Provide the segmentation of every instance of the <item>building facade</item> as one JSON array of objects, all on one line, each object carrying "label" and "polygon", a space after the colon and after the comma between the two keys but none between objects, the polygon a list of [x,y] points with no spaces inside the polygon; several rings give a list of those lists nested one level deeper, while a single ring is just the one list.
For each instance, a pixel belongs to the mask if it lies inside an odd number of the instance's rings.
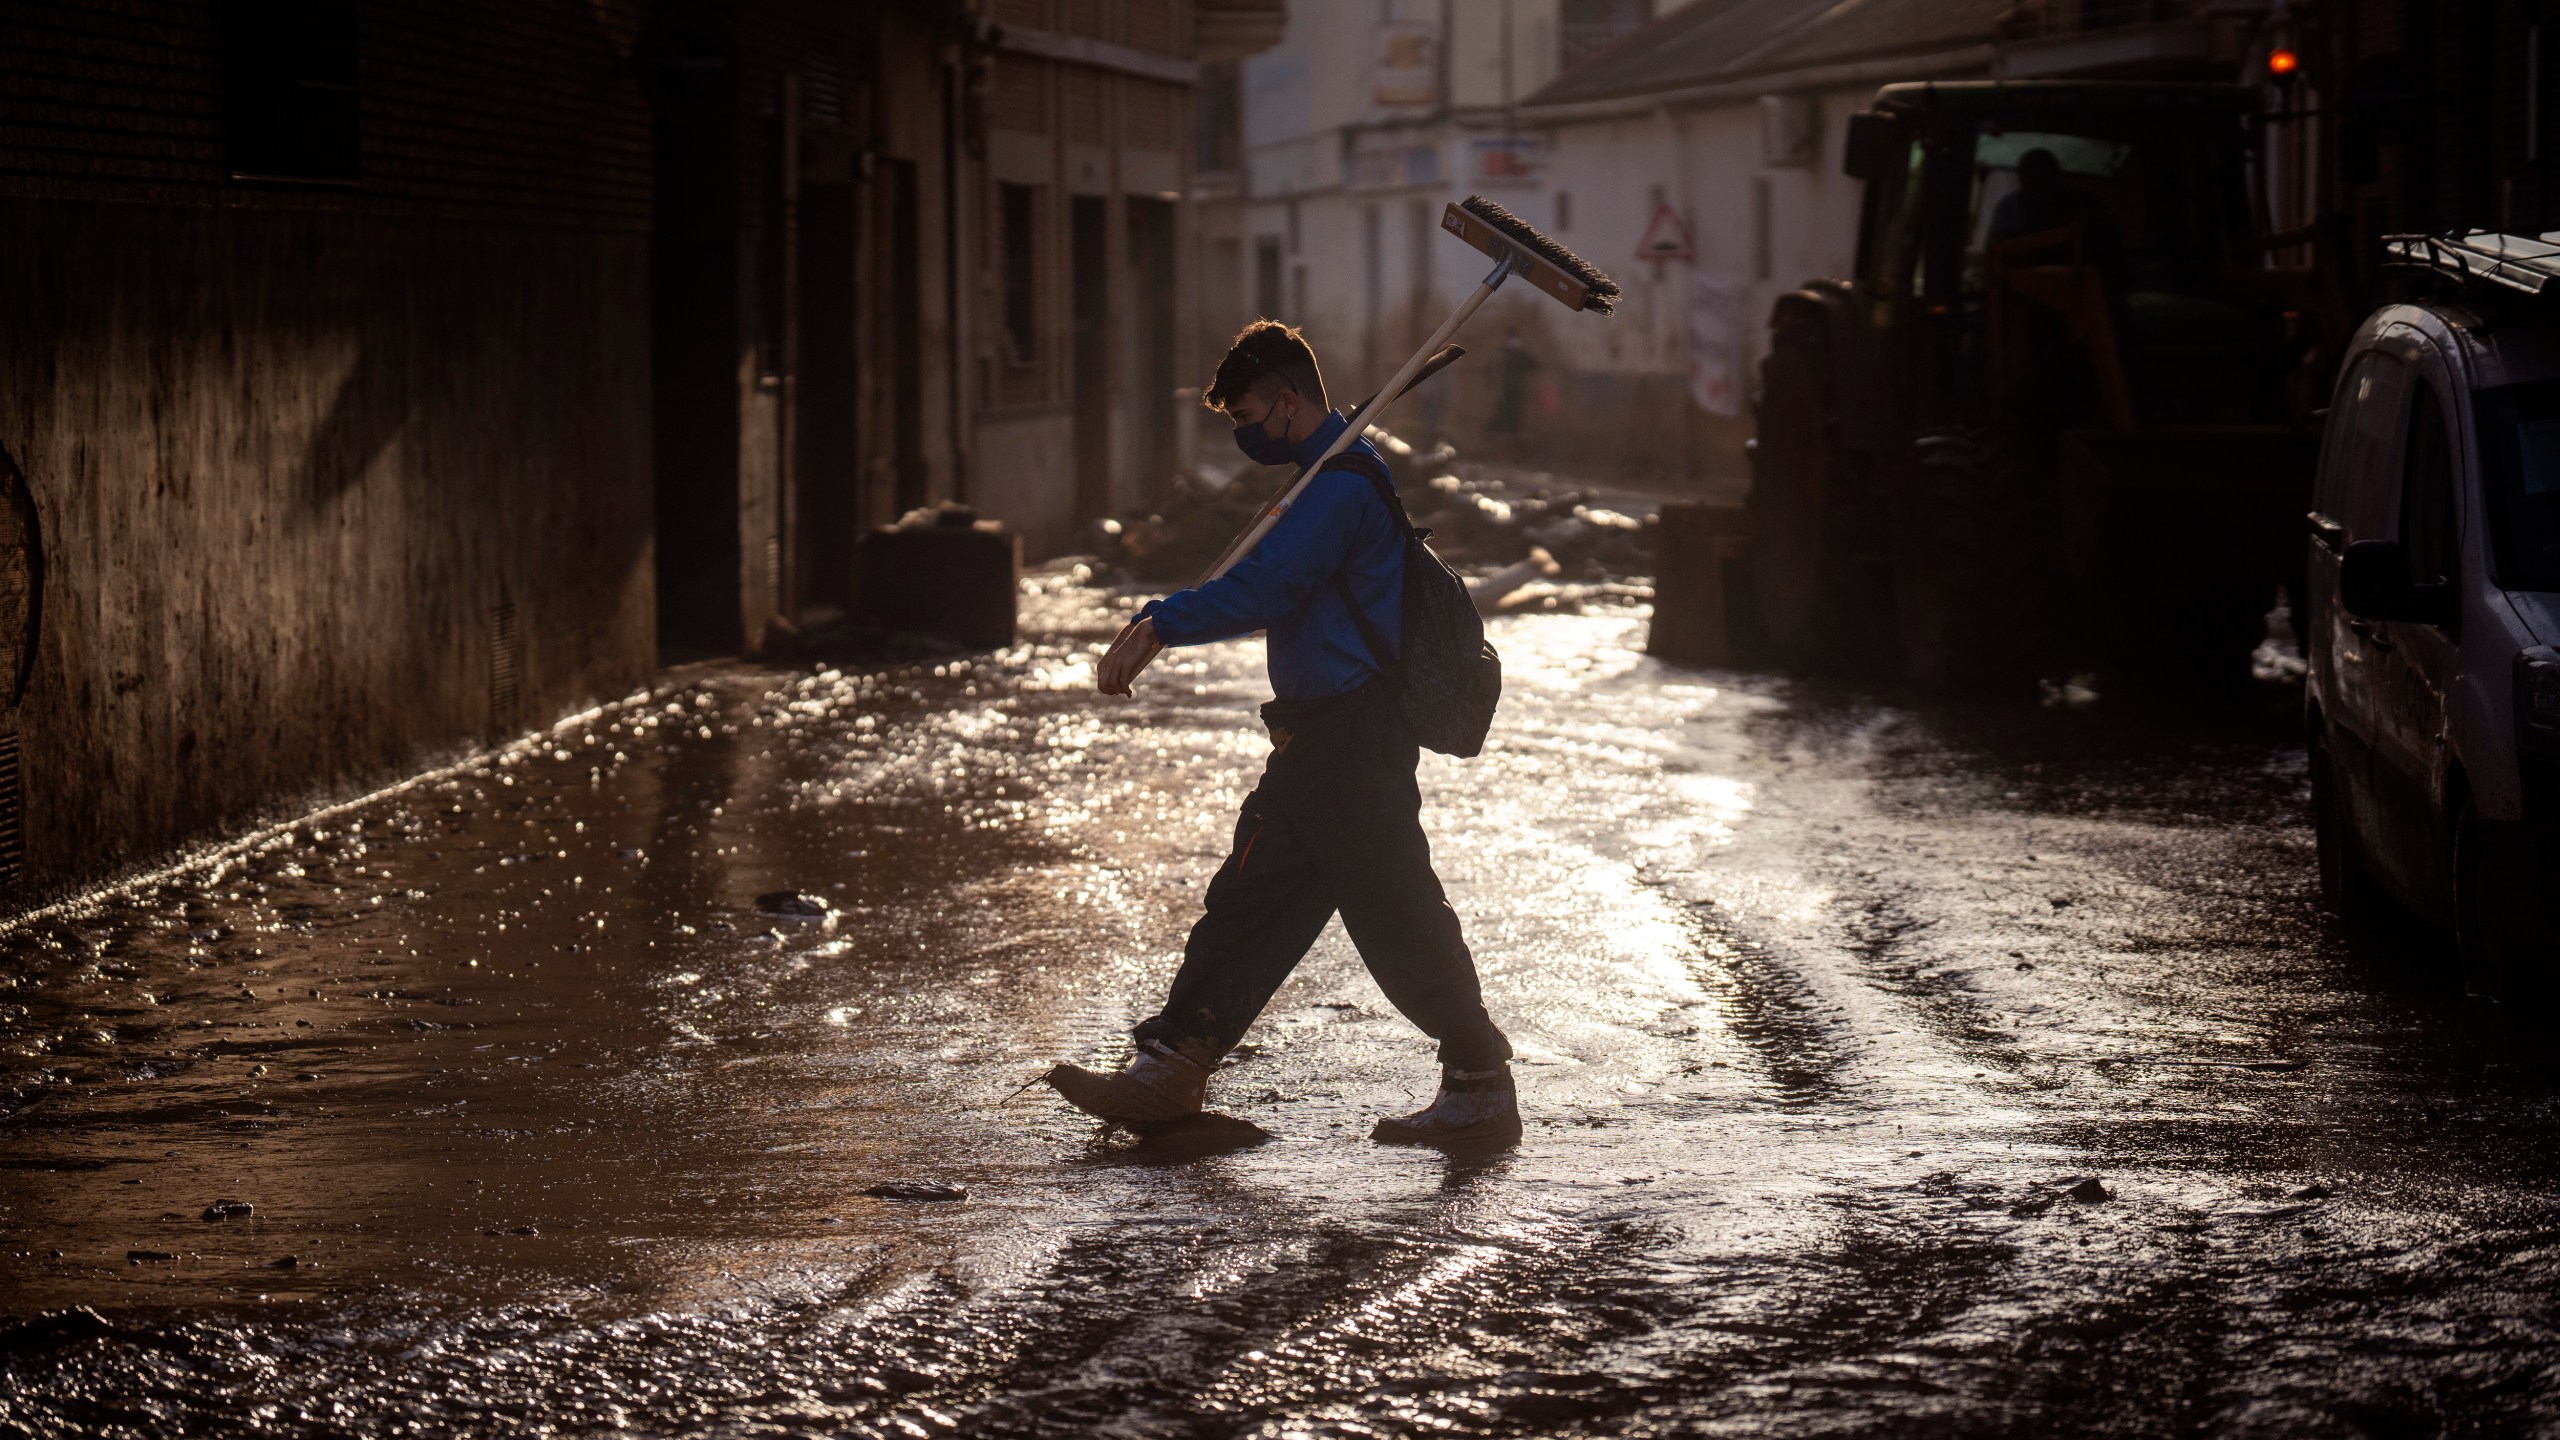
[{"label": "building facade", "polygon": [[1747,485],[1751,403],[1774,300],[1810,277],[1851,273],[1862,186],[1840,172],[1845,123],[1888,82],[1983,77],[1995,69],[1994,27],[2012,7],[1999,0],[1886,0],[1854,8],[1751,0],[1692,0],[1541,88],[1521,106],[1522,123],[1540,136],[1548,154],[1545,211],[1566,243],[1606,259],[1627,292],[1608,334],[1578,325],[1553,327],[1554,366],[1572,377],[1574,399],[1555,432],[1639,470],[1678,475],[1714,493],[1736,495]]},{"label": "building facade", "polygon": [[930,501],[968,497],[972,423],[967,327],[981,267],[973,240],[984,209],[971,141],[983,101],[985,22],[957,0],[854,5],[839,0],[661,0],[642,57],[653,109],[655,203],[650,286],[657,521],[656,583],[663,634],[672,654],[757,652],[841,617],[853,600],[853,544],[863,530]]},{"label": "building facade", "polygon": [[2376,237],[2386,233],[2478,228],[2532,235],[2560,229],[2560,154],[2555,154],[2554,41],[2560,22],[2532,3],[2432,4],[2422,0],[2325,0],[2287,8],[2268,39],[2296,53],[2300,68],[2278,83],[2285,120],[2275,128],[2283,165],[2276,201],[2279,224],[2311,224],[2330,216],[2358,241],[2351,252],[2358,278],[2370,284]]},{"label": "building facade", "polygon": [[[1642,25],[1652,12],[1648,0],[1515,0],[1499,5],[1456,0],[1297,0],[1286,38],[1239,68],[1241,220],[1236,265],[1226,274],[1229,315],[1280,318],[1304,327],[1316,344],[1339,402],[1352,403],[1382,382],[1484,276],[1482,259],[1439,229],[1447,202],[1480,191],[1554,232],[1548,200],[1556,172],[1543,137],[1524,125],[1520,104],[1567,63],[1600,50]],[[1570,397],[1574,376],[1551,368],[1507,386],[1502,371],[1550,353],[1549,326],[1585,326],[1613,338],[1622,327],[1564,313],[1516,288],[1499,295],[1462,338],[1476,356],[1416,393],[1388,424],[1400,430],[1446,433],[1497,454],[1537,454],[1564,443],[1554,424]],[[1515,331],[1522,339],[1506,363],[1502,341]]]},{"label": "building facade", "polygon": [[1472,258],[1435,234],[1441,206],[1472,191],[1490,195],[1616,277],[1627,292],[1616,316],[1599,322],[1505,295],[1468,332],[1475,355],[1395,424],[1448,434],[1473,453],[1618,476],[1679,479],[1734,493],[1748,482],[1749,411],[1772,302],[1805,279],[1849,270],[1862,188],[1840,172],[1846,122],[1886,83],[1933,79],[2144,78],[2258,82],[2267,93],[2257,178],[2274,231],[2328,230],[2334,243],[2278,247],[2277,263],[2333,265],[2356,295],[2371,294],[2375,237],[2392,229],[2555,226],[2545,31],[2529,6],[2173,0],[2104,5],[1967,0],[1696,0],[1655,5],[1537,0],[1478,6],[1431,0],[1306,0],[1285,42],[1241,67],[1243,223],[1237,263],[1216,288],[1244,293],[1243,309],[1305,323],[1353,395],[1379,380],[1479,276]]},{"label": "building facade", "polygon": [[1180,0],[996,0],[984,108],[984,174],[978,242],[978,322],[970,335],[977,460],[971,501],[1021,531],[1034,554],[1075,548],[1082,526],[1152,498],[1173,473],[1181,323],[1190,301],[1184,198],[1190,182],[1196,43],[1195,9]]},{"label": "building facade", "polygon": [[1173,473],[1191,330],[1193,112],[1201,49],[1236,57],[1279,34],[1281,0],[24,0],[0,27],[0,236],[0,883],[20,902],[536,727],[647,683],[662,659],[776,650],[851,608],[856,539],[915,507],[957,500],[1022,533],[1033,556],[1074,549],[1087,522],[1143,502]]},{"label": "building facade", "polygon": [[826,622],[850,603],[852,539],[922,504],[960,502],[1020,533],[1032,557],[1079,549],[1091,523],[1154,499],[1180,462],[1184,392],[1200,362],[1192,336],[1198,231],[1191,196],[1202,57],[1231,59],[1278,37],[1287,11],[1274,0],[662,0],[653,60],[659,143],[656,296],[662,605],[690,650],[755,650]]}]

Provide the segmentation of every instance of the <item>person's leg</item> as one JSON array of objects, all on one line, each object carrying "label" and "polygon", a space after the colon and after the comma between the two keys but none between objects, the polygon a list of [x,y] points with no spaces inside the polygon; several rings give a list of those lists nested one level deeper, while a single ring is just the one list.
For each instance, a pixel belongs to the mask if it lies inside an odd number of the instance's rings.
[{"label": "person's leg", "polygon": [[1459,923],[1431,864],[1428,841],[1420,825],[1416,748],[1394,717],[1391,704],[1382,704],[1327,739],[1320,771],[1313,768],[1288,804],[1309,852],[1322,866],[1350,937],[1389,1002],[1439,1045],[1443,1067],[1460,1071],[1499,1070],[1512,1048],[1483,1005],[1479,978]]},{"label": "person's leg", "polygon": [[1231,851],[1207,889],[1203,913],[1190,932],[1183,963],[1158,1014],[1136,1027],[1135,1036],[1216,1057],[1235,1046],[1320,934],[1334,910],[1331,882],[1295,826],[1282,819],[1265,786],[1249,796],[1240,814]]}]

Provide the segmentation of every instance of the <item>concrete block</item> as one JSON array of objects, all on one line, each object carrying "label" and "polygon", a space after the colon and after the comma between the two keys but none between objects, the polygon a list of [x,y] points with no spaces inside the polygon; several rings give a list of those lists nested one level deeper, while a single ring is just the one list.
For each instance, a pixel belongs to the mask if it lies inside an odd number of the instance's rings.
[{"label": "concrete block", "polygon": [[993,522],[977,520],[972,512],[954,506],[932,514],[929,523],[908,522],[872,530],[858,542],[856,552],[857,619],[879,629],[945,637],[970,646],[997,648],[1014,643],[1022,541]]},{"label": "concrete block", "polygon": [[1663,504],[1656,530],[1655,601],[1647,648],[1650,654],[1685,663],[1715,665],[1743,664],[1750,658],[1752,605],[1745,512],[1741,506],[1682,501]]}]

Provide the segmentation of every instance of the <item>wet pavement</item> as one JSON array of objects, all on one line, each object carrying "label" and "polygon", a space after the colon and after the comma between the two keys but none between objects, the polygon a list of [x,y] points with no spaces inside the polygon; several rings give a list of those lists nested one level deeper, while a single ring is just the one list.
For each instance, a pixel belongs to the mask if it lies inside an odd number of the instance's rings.
[{"label": "wet pavement", "polygon": [[[2351,951],[2315,915],[2303,759],[2280,687],[2245,702],[1939,709],[1646,660],[1639,610],[1523,616],[1496,625],[1511,685],[1492,751],[1474,763],[1425,759],[1426,822],[1519,1064],[1529,1138],[1514,1152],[1456,1157],[1370,1145],[1369,1123],[1429,1095],[1431,1060],[1332,929],[1211,1092],[1273,1140],[1207,1156],[1106,1138],[1025,1082],[1054,1060],[1113,1061],[1160,991],[1260,754],[1258,645],[1177,653],[1122,703],[1090,694],[1110,598],[1053,576],[1029,602],[1033,641],[1011,652],[863,671],[715,666],[480,763],[336,810],[14,929],[0,999],[0,1433],[932,1435],[2492,1435],[2560,1433],[2560,1118],[2532,1025],[2462,1002],[2423,936]],[[829,902],[817,918],[758,907],[785,889]]]}]

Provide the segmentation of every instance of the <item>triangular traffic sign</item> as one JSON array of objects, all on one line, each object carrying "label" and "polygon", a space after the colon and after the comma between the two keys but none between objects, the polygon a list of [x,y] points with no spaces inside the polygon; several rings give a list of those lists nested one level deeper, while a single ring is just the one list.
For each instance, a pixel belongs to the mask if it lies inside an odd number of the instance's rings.
[{"label": "triangular traffic sign", "polygon": [[1695,259],[1694,249],[1688,229],[1668,202],[1658,206],[1636,249],[1637,259],[1653,261],[1691,261]]}]

